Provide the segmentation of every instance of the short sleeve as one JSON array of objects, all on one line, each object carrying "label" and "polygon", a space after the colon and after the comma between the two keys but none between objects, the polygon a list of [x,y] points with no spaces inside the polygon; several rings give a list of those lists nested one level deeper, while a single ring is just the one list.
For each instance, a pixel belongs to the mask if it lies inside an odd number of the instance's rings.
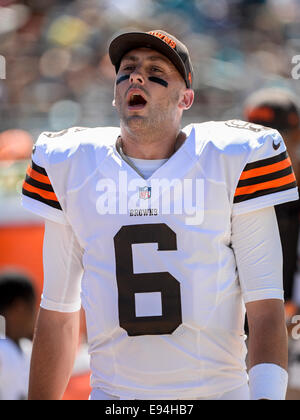
[{"label": "short sleeve", "polygon": [[80,311],[81,303],[81,281],[83,274],[83,267],[82,262],[83,252],[71,227],[51,222],[46,220],[43,253],[44,283],[41,303],[41,307],[48,310],[68,313]]},{"label": "short sleeve", "polygon": [[65,225],[69,224],[68,223],[63,210],[61,200],[54,189],[53,184],[51,181],[51,175],[46,171],[47,161],[46,157],[47,155],[47,149],[44,141],[43,140],[43,135],[41,135],[34,149],[31,163],[28,167],[22,189],[22,205],[25,209],[34,213],[37,215],[49,220]]},{"label": "short sleeve", "polygon": [[299,198],[296,180],[290,159],[282,137],[276,130],[266,130],[264,135],[259,139],[252,152],[248,161],[245,165],[238,181],[234,197],[233,214],[238,215],[283,203],[296,200]]}]

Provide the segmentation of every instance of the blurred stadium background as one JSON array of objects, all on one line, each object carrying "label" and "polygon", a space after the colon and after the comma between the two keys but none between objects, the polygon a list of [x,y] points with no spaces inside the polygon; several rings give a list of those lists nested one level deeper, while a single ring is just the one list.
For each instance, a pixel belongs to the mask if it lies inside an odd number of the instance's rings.
[{"label": "blurred stadium background", "polygon": [[[109,41],[118,31],[163,29],[181,38],[189,46],[195,71],[194,88],[196,92],[195,105],[184,115],[184,123],[241,118],[245,98],[258,88],[271,86],[284,87],[300,95],[300,77],[291,77],[294,68],[293,57],[300,55],[300,0],[73,0],[0,0],[0,117],[0,269],[16,268],[26,273],[32,279],[39,295],[42,287],[42,243],[43,223],[20,208],[19,194],[33,144],[42,131],[56,131],[73,126],[118,125],[118,117],[112,105],[115,72],[106,53]],[[87,386],[75,378],[69,398],[86,397]]]}]

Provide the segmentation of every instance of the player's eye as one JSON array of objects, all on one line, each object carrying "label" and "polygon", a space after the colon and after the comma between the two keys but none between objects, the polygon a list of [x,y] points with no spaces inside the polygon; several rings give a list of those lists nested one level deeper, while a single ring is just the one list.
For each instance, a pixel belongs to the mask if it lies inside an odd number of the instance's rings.
[{"label": "player's eye", "polygon": [[153,66],[151,68],[151,72],[156,72],[154,73],[162,72],[162,71],[159,67]]}]

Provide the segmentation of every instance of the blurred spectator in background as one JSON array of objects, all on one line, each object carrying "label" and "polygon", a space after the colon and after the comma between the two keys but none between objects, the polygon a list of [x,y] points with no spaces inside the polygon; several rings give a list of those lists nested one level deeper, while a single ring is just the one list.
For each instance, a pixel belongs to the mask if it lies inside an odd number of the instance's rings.
[{"label": "blurred spectator in background", "polygon": [[0,314],[5,321],[5,332],[6,338],[0,339],[0,400],[18,400],[27,398],[31,347],[31,341],[33,337],[36,307],[36,301],[35,294],[31,281],[22,275],[14,273],[4,273],[0,275]]},{"label": "blurred spectator in background", "polygon": [[[288,153],[291,159],[298,185],[300,185],[300,126],[299,109],[297,98],[286,90],[273,88],[259,90],[251,95],[246,102],[245,109],[245,117],[247,121],[273,128],[278,130],[284,139]],[[293,297],[294,281],[297,268],[298,242],[300,218],[300,200],[289,203],[285,203],[275,207],[279,228],[283,252],[283,278],[286,306],[288,317],[295,315],[297,309],[293,303]],[[276,148],[277,144],[272,146]]]},{"label": "blurred spectator in background", "polygon": [[[300,314],[299,297],[295,295],[296,289],[296,281],[300,277],[296,275],[299,270],[297,263],[299,251],[300,200],[289,203],[285,203],[275,207],[283,250],[283,278],[285,298],[286,317],[289,334],[289,383],[287,395],[287,399],[300,399],[300,342],[293,339],[291,332],[294,327],[292,320],[296,314]],[[299,104],[297,99],[291,92],[281,89],[268,88],[270,89],[262,89],[252,94],[246,102],[244,111],[245,117],[248,121],[277,129],[285,140],[287,150],[292,162],[298,185],[300,187],[300,129]],[[278,146],[273,145],[274,148]]]},{"label": "blurred spectator in background", "polygon": [[31,136],[26,131],[15,129],[11,129],[0,133],[0,162],[4,161],[9,162],[20,160],[29,159],[32,150],[33,144],[33,140]]},{"label": "blurred spectator in background", "polygon": [[142,30],[151,30],[154,26],[174,34],[190,47],[195,70],[194,84],[196,99],[194,106],[185,116],[184,125],[195,120],[222,120],[235,118],[240,112],[240,104],[246,95],[267,83],[284,86],[288,82],[292,84],[292,89],[300,94],[300,82],[291,79],[292,57],[300,52],[300,10],[298,0],[129,0],[125,1],[119,0],[1,0],[0,5],[0,54],[6,60],[6,80],[0,80],[0,130],[21,129],[28,131],[34,139],[41,131],[56,131],[73,126],[113,126],[119,123],[114,109],[107,106],[113,99],[114,70],[107,56],[107,42],[120,28]]}]

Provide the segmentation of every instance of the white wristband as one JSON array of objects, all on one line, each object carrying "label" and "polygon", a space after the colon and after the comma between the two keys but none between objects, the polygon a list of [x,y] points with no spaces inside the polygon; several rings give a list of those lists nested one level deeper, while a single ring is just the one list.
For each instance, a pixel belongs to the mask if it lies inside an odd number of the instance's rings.
[{"label": "white wristband", "polygon": [[256,365],[250,369],[249,373],[249,377],[250,399],[253,400],[265,399],[272,400],[285,400],[288,382],[288,375],[287,371],[282,368],[279,365],[268,363],[264,364],[260,364]]}]

